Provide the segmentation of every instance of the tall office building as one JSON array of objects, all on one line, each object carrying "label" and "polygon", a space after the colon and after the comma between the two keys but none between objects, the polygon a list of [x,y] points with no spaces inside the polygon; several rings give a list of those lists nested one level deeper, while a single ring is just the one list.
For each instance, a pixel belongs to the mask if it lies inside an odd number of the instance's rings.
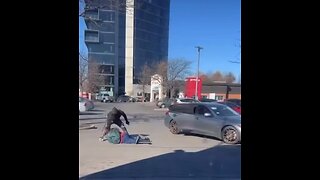
[{"label": "tall office building", "polygon": [[103,84],[100,86],[110,92],[115,96],[125,93],[129,95],[133,95],[133,84],[138,83],[139,76],[142,66],[146,63],[151,64],[154,62],[163,60],[167,61],[168,55],[169,14],[170,4],[170,0],[85,0],[86,5],[85,20],[87,27],[85,31],[85,42],[88,49],[88,54],[89,62],[95,62],[99,64],[100,75],[103,75]]}]

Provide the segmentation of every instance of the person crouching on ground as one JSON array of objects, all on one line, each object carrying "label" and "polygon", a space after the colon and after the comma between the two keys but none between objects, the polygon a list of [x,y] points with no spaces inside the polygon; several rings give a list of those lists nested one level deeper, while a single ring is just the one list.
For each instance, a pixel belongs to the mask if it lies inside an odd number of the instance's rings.
[{"label": "person crouching on ground", "polygon": [[110,128],[112,124],[116,124],[117,126],[121,128],[125,128],[124,123],[120,120],[121,116],[123,116],[127,125],[129,125],[130,124],[125,113],[121,110],[114,107],[113,108],[107,115],[106,118],[107,118],[106,123],[103,130],[104,131],[102,136],[100,137],[103,138],[110,130]]}]

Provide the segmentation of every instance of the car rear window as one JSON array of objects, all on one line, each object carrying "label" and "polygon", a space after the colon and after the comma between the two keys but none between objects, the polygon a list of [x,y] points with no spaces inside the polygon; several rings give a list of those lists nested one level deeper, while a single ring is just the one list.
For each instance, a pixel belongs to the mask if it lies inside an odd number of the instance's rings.
[{"label": "car rear window", "polygon": [[217,102],[217,100],[211,99],[202,99],[201,102]]},{"label": "car rear window", "polygon": [[233,110],[229,107],[225,105],[212,105],[210,106],[211,110],[213,110],[216,115],[221,116],[237,116],[238,114]]},{"label": "car rear window", "polygon": [[194,102],[194,100],[192,99],[182,99],[179,101],[184,102]]},{"label": "car rear window", "polygon": [[189,114],[194,114],[194,107],[197,105],[189,104],[175,104],[177,105],[173,105],[169,106],[169,111],[172,112],[177,112]]},{"label": "car rear window", "polygon": [[226,105],[232,108],[235,108],[239,106],[232,102],[226,102]]}]

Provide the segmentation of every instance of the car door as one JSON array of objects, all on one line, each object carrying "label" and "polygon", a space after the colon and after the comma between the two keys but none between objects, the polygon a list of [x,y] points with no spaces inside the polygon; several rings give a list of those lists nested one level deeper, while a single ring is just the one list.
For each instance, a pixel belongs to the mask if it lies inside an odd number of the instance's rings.
[{"label": "car door", "polygon": [[169,113],[173,120],[175,120],[179,129],[184,131],[189,132],[193,130],[194,128],[193,124],[194,124],[195,117],[194,116],[193,106],[191,105],[182,104],[178,104],[171,107],[172,111],[170,112]]},{"label": "car door", "polygon": [[[202,105],[198,105],[195,110],[195,127],[196,131],[202,134],[207,135],[218,137],[219,137],[220,132],[220,128],[221,120],[217,119],[215,114],[210,111],[206,106]],[[210,116],[204,116],[205,113],[208,113],[212,115]]]}]

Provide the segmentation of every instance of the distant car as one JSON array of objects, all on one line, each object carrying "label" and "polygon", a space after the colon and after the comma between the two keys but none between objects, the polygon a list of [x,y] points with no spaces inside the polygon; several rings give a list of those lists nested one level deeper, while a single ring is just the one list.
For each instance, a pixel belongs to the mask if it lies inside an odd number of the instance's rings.
[{"label": "distant car", "polygon": [[160,100],[157,104],[158,107],[163,108],[169,107],[169,106],[174,104],[176,100],[174,99],[167,99],[169,98],[165,99],[161,101]]},{"label": "distant car", "polygon": [[88,111],[94,109],[94,103],[90,100],[85,98],[79,97],[79,112],[83,112]]},{"label": "distant car", "polygon": [[221,104],[222,104],[226,105],[234,110],[238,113],[241,114],[241,106],[239,106],[236,104],[232,102],[226,101],[222,102],[218,102]]},{"label": "distant car", "polygon": [[165,126],[169,128],[171,133],[175,134],[184,133],[193,133],[216,137],[222,139],[225,143],[234,144],[241,142],[241,115],[240,115],[229,107],[225,105],[218,103],[193,103],[189,104],[176,104],[169,107],[169,110],[166,114],[164,122]]},{"label": "distant car", "polygon": [[134,97],[137,103],[138,102],[147,102],[148,101],[148,97],[142,98],[144,97],[138,96],[136,97]]},{"label": "distant car", "polygon": [[111,96],[107,93],[99,93],[97,97],[97,101],[98,100],[102,102],[114,102],[114,97]]},{"label": "distant car", "polygon": [[130,96],[125,95],[121,95],[117,98],[117,102],[136,102],[136,99]]},{"label": "distant car", "polygon": [[155,103],[158,108],[159,106],[160,108],[161,104],[164,104],[162,103],[170,100],[170,98],[166,97],[158,100],[155,100]]},{"label": "distant car", "polygon": [[138,102],[143,102],[143,97],[137,96],[139,97],[135,97],[137,103]]},{"label": "distant car", "polygon": [[236,104],[237,105],[241,107],[241,99],[226,99],[225,101],[231,102]]},{"label": "distant car", "polygon": [[210,99],[204,98],[199,101],[201,102],[216,102],[218,101],[214,99]]},{"label": "distant car", "polygon": [[189,98],[177,98],[176,100],[176,104],[191,103],[198,103],[201,101]]}]

